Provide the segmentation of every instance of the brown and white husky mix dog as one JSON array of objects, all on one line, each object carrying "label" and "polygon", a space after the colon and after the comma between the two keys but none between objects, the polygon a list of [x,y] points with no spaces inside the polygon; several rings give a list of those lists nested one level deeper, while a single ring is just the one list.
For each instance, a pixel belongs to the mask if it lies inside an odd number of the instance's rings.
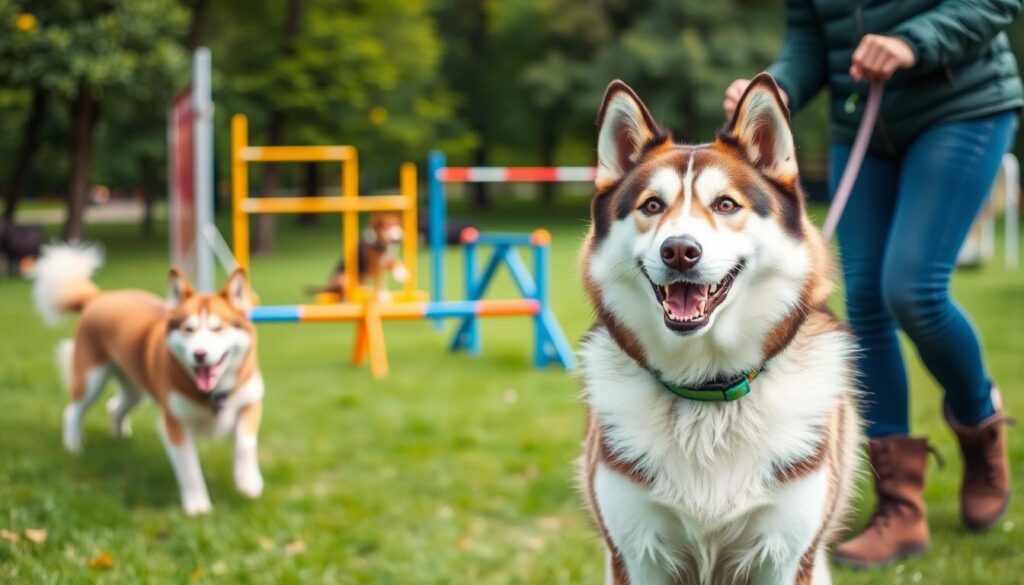
[{"label": "brown and white husky mix dog", "polygon": [[234,477],[238,491],[254,499],[263,492],[263,480],[257,460],[257,435],[261,417],[264,388],[256,356],[256,334],[248,315],[251,303],[246,273],[237,269],[219,294],[196,294],[178,269],[171,269],[168,300],[140,290],[100,291],[90,278],[102,260],[95,247],[59,245],[46,247],[34,270],[34,300],[45,321],[55,323],[63,312],[82,312],[73,339],[63,341],[58,351],[58,362],[71,396],[63,415],[63,443],[74,454],[81,450],[83,416],[99,396],[110,377],[116,378],[120,391],[105,403],[113,435],[130,436],[129,412],[148,394],[163,412],[157,426],[176,476],[185,513],[192,515],[206,513],[212,509],[194,441],[195,435],[220,435],[235,432]]},{"label": "brown and white husky mix dog", "polygon": [[829,584],[826,547],[836,535],[849,505],[862,433],[855,402],[854,339],[824,304],[833,287],[829,253],[822,237],[805,216],[788,111],[771,77],[762,73],[751,85],[714,144],[678,145],[659,127],[634,92],[618,80],[609,86],[599,117],[598,165],[591,228],[582,251],[583,278],[599,319],[583,341],[581,376],[588,417],[582,478],[588,503],[607,547],[607,582],[618,584]]},{"label": "brown and white husky mix dog", "polygon": [[[394,212],[375,212],[370,214],[368,223],[359,242],[357,251],[358,273],[357,281],[361,283],[372,280],[376,296],[380,300],[390,300],[390,293],[387,289],[386,275],[390,273],[398,284],[403,284],[409,279],[409,272],[400,255],[400,247],[405,237],[401,214]],[[335,294],[343,301],[347,299],[345,284],[346,267],[343,258],[336,266],[326,286],[306,289],[312,295],[325,294]]]}]

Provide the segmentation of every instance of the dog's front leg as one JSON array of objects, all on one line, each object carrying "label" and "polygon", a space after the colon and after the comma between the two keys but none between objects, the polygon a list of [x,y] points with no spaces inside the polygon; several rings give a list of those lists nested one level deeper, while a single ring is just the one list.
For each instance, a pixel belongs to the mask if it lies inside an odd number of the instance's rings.
[{"label": "dog's front leg", "polygon": [[773,505],[762,510],[755,518],[752,524],[759,547],[750,551],[765,561],[754,567],[751,576],[751,585],[819,585],[830,581],[829,569],[818,538],[829,518],[826,512],[834,502],[830,501],[827,470],[822,469],[800,479],[782,485],[775,494]]},{"label": "dog's front leg", "polygon": [[191,434],[170,412],[164,411],[163,415],[158,421],[158,430],[174,470],[179,487],[183,507],[187,515],[191,516],[209,513],[212,509],[195,444]]},{"label": "dog's front leg", "polygon": [[666,562],[670,555],[669,550],[672,540],[672,518],[650,499],[646,489],[600,464],[593,478],[593,487],[602,524],[609,541],[606,545],[606,585],[669,585],[678,582],[676,573]]},{"label": "dog's front leg", "polygon": [[378,302],[389,302],[392,300],[392,296],[386,287],[384,268],[378,264],[373,273],[373,279],[376,298]]},{"label": "dog's front leg", "polygon": [[763,566],[753,572],[751,580],[751,585],[791,584],[796,585],[832,585],[831,573],[825,549],[819,546],[807,550],[804,555],[790,558],[780,563],[774,563],[768,566]]},{"label": "dog's front leg", "polygon": [[240,412],[235,430],[234,479],[236,487],[241,494],[251,498],[257,498],[262,494],[264,483],[258,462],[257,439],[262,413],[262,401],[255,401],[243,407]]}]

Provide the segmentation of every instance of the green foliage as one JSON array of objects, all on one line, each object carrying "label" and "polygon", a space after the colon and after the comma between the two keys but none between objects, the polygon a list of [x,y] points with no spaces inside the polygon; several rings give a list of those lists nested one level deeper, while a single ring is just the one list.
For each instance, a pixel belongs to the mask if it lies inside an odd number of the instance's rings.
[{"label": "green foliage", "polygon": [[[509,0],[502,2],[475,2],[471,0],[445,0],[439,14],[447,36],[446,74],[452,87],[475,91],[479,100],[467,100],[459,112],[469,121],[480,115],[476,110],[485,107],[484,122],[473,128],[509,160],[494,157],[493,164],[539,163],[545,139],[555,139],[561,164],[585,164],[592,157],[595,119],[604,89],[612,79],[623,79],[637,90],[660,122],[675,131],[678,139],[697,143],[709,140],[724,122],[721,107],[724,88],[736,77],[751,77],[770,63],[781,42],[784,27],[781,2],[756,3],[734,0],[710,3],[700,0],[604,0],[586,3],[572,0]],[[799,143],[805,146],[805,156],[819,157],[826,140],[820,136],[824,112],[818,105],[805,113],[797,127]],[[482,6],[487,40],[482,54],[473,53],[467,39],[475,22],[466,22],[469,7]],[[475,72],[484,78],[475,84],[466,84],[462,78]]]},{"label": "green foliage", "polygon": [[[208,38],[217,71],[214,90],[218,106],[218,128],[227,128],[227,117],[240,111],[250,115],[252,142],[266,141],[265,127],[270,111],[282,112],[287,120],[285,142],[295,144],[353,144],[360,149],[362,166],[370,173],[384,174],[393,185],[400,161],[421,158],[430,146],[446,145],[458,150],[465,141],[465,131],[454,115],[455,96],[445,87],[438,71],[443,47],[424,0],[304,0],[294,41],[287,44],[285,30],[285,2],[268,2],[259,10],[250,9],[251,2],[224,2],[214,7],[209,29],[219,31]],[[221,160],[227,160],[227,131],[221,132]]]},{"label": "green foliage", "polygon": [[168,82],[167,73],[181,72],[185,62],[178,40],[185,22],[185,12],[175,0],[53,0],[46,2],[23,0],[0,0],[0,63],[4,63],[0,76],[6,83],[18,85],[38,84],[65,97],[74,97],[83,83],[99,98],[107,91],[121,91],[126,98],[149,94],[158,84]]},{"label": "green foliage", "polygon": [[[94,181],[129,186],[145,181],[141,167],[162,168],[166,147],[164,110],[170,93],[187,80],[188,58],[180,43],[188,15],[176,0],[56,0],[42,3],[25,0],[0,0],[0,87],[44,87],[62,106],[84,91],[107,105],[101,105],[100,144]],[[35,183],[40,191],[59,192],[66,186],[66,178],[53,170],[65,168],[70,121],[59,106],[48,121]],[[9,152],[19,141],[11,140],[4,148]],[[4,135],[18,137],[19,129]],[[6,106],[0,99],[0,114]],[[0,168],[0,174],[7,174],[8,168]],[[13,153],[3,159],[13,161]]]},{"label": "green foliage", "polygon": [[[396,164],[404,160],[422,161],[430,148],[444,148],[454,164],[466,163],[477,146],[486,145],[492,164],[538,164],[549,158],[560,165],[592,162],[595,117],[603,90],[612,79],[621,78],[638,90],[657,117],[683,141],[707,141],[722,124],[722,92],[733,78],[754,76],[773,60],[784,34],[783,1],[683,0],[300,0],[301,14],[294,35],[285,34],[290,0],[0,0],[0,126],[15,136],[26,105],[24,89],[38,83],[67,98],[83,80],[104,101],[93,180],[130,186],[143,181],[141,167],[155,160],[163,176],[165,107],[171,95],[187,82],[186,28],[193,7],[206,4],[199,41],[213,49],[218,174],[222,185],[228,170],[229,115],[239,111],[249,114],[253,142],[266,142],[271,112],[281,112],[287,121],[283,140],[292,143],[343,143],[357,145],[362,155],[365,188],[394,184]],[[822,177],[828,142],[827,113],[820,99],[794,119],[804,177]],[[52,108],[36,184],[52,191],[62,188],[66,154],[68,120],[60,108]],[[0,143],[0,159],[9,161],[16,139]],[[1024,24],[1016,23],[1009,31],[1012,39],[1024,41]],[[35,19],[32,27],[23,27],[25,14]]]}]

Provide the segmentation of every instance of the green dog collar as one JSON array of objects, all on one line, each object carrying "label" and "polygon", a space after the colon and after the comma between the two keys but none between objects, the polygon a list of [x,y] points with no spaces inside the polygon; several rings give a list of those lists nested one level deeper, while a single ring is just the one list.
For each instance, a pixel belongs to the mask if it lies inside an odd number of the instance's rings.
[{"label": "green dog collar", "polygon": [[746,375],[730,381],[709,383],[697,388],[691,388],[682,386],[666,381],[659,376],[658,378],[661,384],[672,393],[680,397],[691,400],[711,402],[726,402],[738,400],[751,392],[750,384],[760,373],[765,366],[761,366]]}]

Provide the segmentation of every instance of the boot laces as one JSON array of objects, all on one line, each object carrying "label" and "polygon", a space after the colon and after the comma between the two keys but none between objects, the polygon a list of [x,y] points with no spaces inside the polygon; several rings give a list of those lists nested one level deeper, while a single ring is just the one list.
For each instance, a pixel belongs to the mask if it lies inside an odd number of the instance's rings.
[{"label": "boot laces", "polygon": [[[899,501],[892,498],[879,489],[877,503],[866,527],[867,531],[882,532],[889,528],[893,520],[900,512]],[[893,471],[889,446],[883,443],[874,462],[875,472],[880,483],[885,478],[892,477]]]},{"label": "boot laces", "polygon": [[867,531],[883,532],[889,528],[896,517],[900,515],[901,503],[897,500],[886,498],[880,498],[872,515],[866,527]]}]

